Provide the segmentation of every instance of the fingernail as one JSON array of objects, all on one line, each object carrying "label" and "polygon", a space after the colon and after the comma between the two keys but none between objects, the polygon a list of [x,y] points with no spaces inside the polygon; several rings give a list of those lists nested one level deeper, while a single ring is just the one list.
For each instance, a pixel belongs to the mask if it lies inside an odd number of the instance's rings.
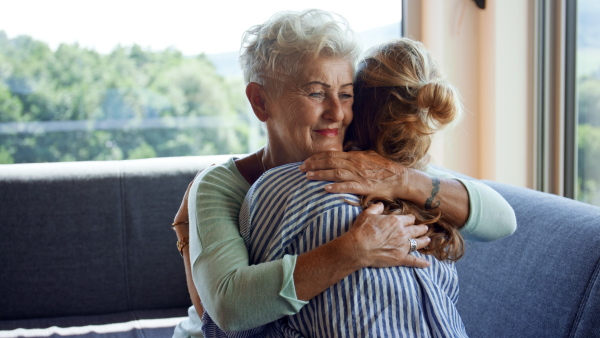
[{"label": "fingernail", "polygon": [[300,171],[301,170],[304,170],[305,169],[305,165],[303,164],[299,166]]},{"label": "fingernail", "polygon": [[314,172],[310,171],[308,172],[307,173],[308,178],[309,177],[313,177],[315,175]]},{"label": "fingernail", "polygon": [[332,185],[328,185],[324,188],[327,190],[331,190],[333,188]]}]

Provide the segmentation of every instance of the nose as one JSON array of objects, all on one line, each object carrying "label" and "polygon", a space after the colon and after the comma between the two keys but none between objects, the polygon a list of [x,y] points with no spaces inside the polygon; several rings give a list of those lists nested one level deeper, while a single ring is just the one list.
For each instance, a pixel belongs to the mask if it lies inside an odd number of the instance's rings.
[{"label": "nose", "polygon": [[324,118],[329,121],[336,122],[343,121],[345,113],[343,108],[342,103],[339,98],[335,97],[330,97],[328,100],[326,109],[323,115]]}]

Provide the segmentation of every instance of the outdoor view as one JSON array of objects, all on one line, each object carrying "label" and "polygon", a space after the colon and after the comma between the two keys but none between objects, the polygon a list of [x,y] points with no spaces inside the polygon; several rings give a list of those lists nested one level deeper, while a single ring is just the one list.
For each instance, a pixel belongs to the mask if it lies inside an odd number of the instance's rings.
[{"label": "outdoor view", "polygon": [[[10,10],[0,14],[0,164],[14,163],[133,159],[155,157],[220,154],[238,154],[250,152],[260,147],[264,141],[263,130],[246,103],[245,88],[237,58],[242,32],[254,24],[261,23],[278,10],[301,9],[312,4],[304,3],[300,9],[276,2],[267,2],[269,11],[264,11],[265,6],[254,6],[231,13],[226,4],[212,4],[207,8],[195,2],[175,0],[164,6],[135,1],[123,2],[86,2],[59,0],[51,2],[29,1],[8,4]],[[366,41],[373,44],[400,36],[401,1],[395,0],[388,7],[392,14],[368,13],[360,6],[338,6],[335,1],[313,1],[320,8],[335,10],[345,16]],[[263,8],[262,12],[253,16],[254,7]],[[29,6],[36,6],[39,10],[31,15]],[[113,20],[108,27],[103,17],[109,17]],[[223,21],[223,14],[232,17]]]},{"label": "outdoor view", "polygon": [[10,39],[0,30],[0,150],[0,162],[7,163],[102,160],[112,160],[197,154],[242,153],[248,150],[249,124],[241,79],[227,79],[217,73],[214,66],[205,55],[189,57],[174,49],[155,52],[145,50],[136,45],[116,48],[106,55],[74,45],[61,44],[54,52],[45,43],[28,36],[20,36]]},{"label": "outdoor view", "polygon": [[578,139],[578,159],[577,168],[578,172],[577,199],[582,201],[600,206],[600,20],[600,2],[596,0],[578,0],[578,33],[577,66],[577,87],[579,120],[577,133]]}]

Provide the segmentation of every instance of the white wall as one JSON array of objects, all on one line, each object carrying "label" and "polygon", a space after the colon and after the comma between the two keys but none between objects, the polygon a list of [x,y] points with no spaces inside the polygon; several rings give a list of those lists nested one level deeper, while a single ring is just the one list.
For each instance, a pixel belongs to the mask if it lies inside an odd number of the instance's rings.
[{"label": "white wall", "polygon": [[460,91],[466,111],[465,119],[456,127],[436,137],[431,152],[433,162],[474,177],[494,180],[526,187],[533,187],[533,106],[533,57],[534,11],[532,0],[487,0],[485,10],[479,9],[472,0],[406,0],[407,36],[421,40],[436,58],[450,80]]}]

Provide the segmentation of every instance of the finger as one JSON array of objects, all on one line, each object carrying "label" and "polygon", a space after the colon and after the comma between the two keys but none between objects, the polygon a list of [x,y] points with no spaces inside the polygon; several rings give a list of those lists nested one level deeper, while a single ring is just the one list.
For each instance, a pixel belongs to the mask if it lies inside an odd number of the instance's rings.
[{"label": "finger", "polygon": [[420,224],[422,225],[415,225],[407,226],[406,229],[412,238],[418,238],[423,236],[428,232],[429,228],[427,225]]},{"label": "finger", "polygon": [[[409,214],[405,215],[395,215],[396,218],[406,227],[414,225],[415,220],[415,216],[412,214]],[[417,237],[419,236],[414,236]]]},{"label": "finger", "polygon": [[347,193],[361,195],[367,195],[366,191],[361,184],[355,181],[351,181],[347,182],[337,183],[330,184],[325,186],[325,191],[332,193]]},{"label": "finger", "polygon": [[417,243],[417,250],[423,249],[424,248],[428,246],[431,240],[430,237],[426,236],[420,236],[422,237],[415,238],[415,240]]},{"label": "finger", "polygon": [[341,152],[326,152],[329,153],[333,153],[337,154],[332,156],[314,157],[319,155],[319,154],[311,156],[311,157],[304,161],[304,163],[300,166],[300,170],[303,172],[321,170],[326,170],[338,168],[346,168],[348,164],[346,164],[347,160],[347,153]]},{"label": "finger", "polygon": [[357,180],[359,177],[352,172],[346,169],[338,168],[333,169],[329,169],[314,171],[306,171],[306,177],[311,180],[332,181],[336,182],[345,181],[350,181]]},{"label": "finger", "polygon": [[417,257],[413,255],[407,255],[404,262],[403,266],[421,268],[425,268],[429,267],[429,262],[426,260],[422,258]]},{"label": "finger", "polygon": [[383,213],[384,209],[384,207],[382,203],[372,203],[370,206],[363,211],[361,212],[373,215],[380,215]]}]

